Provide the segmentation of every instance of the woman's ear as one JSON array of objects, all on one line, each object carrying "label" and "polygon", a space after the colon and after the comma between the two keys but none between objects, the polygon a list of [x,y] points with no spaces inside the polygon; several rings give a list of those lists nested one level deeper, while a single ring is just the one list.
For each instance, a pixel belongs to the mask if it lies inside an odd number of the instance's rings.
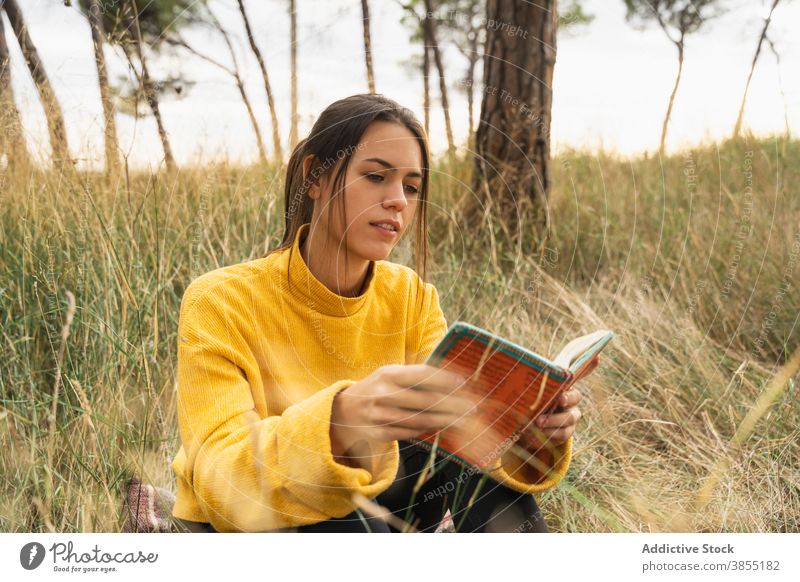
[{"label": "woman's ear", "polygon": [[315,199],[320,196],[319,183],[318,178],[315,178],[311,173],[312,168],[315,157],[312,153],[304,158],[302,162],[303,178],[304,183],[308,183],[307,193],[310,198]]}]

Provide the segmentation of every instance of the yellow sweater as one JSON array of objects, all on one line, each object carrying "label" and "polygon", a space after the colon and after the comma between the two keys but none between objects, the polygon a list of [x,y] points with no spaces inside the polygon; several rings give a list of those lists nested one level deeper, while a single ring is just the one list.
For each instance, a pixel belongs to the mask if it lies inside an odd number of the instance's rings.
[{"label": "yellow sweater", "polygon": [[[305,224],[294,241],[291,257],[288,248],[263,258],[217,269],[199,277],[188,286],[181,303],[178,336],[178,421],[182,445],[172,463],[178,485],[174,517],[209,523],[218,531],[265,531],[315,523],[333,517],[341,517],[356,509],[350,494],[356,491],[371,499],[388,488],[395,478],[399,462],[398,441],[387,442],[372,470],[340,464],[331,454],[330,419],[333,395],[383,365],[423,363],[448,328],[440,306],[436,287],[422,281],[412,269],[387,261],[374,261],[366,290],[358,297],[343,297],[329,290],[311,274],[300,253],[299,244],[308,228]],[[557,448],[550,479],[495,469],[489,476],[521,492],[537,493],[555,485],[569,467],[572,439]]]}]

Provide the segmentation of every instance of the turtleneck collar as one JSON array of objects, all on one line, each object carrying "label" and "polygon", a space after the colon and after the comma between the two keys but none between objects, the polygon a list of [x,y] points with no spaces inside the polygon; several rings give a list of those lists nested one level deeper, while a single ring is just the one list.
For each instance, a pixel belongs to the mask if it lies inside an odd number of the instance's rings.
[{"label": "turtleneck collar", "polygon": [[290,252],[284,253],[283,263],[284,271],[288,271],[290,285],[286,290],[298,301],[304,305],[320,313],[338,317],[344,317],[352,315],[361,309],[366,302],[368,297],[374,292],[377,266],[376,261],[371,261],[367,273],[368,281],[361,294],[355,297],[346,297],[333,292],[329,289],[313,275],[302,256],[300,246],[310,228],[310,223],[305,223],[298,229]]}]

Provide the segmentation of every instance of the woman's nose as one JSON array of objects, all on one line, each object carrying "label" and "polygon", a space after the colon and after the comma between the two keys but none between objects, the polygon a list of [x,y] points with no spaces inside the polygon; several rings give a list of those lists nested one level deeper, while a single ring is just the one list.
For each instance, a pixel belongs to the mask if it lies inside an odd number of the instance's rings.
[{"label": "woman's nose", "polygon": [[399,186],[391,189],[391,193],[384,201],[384,206],[393,206],[402,211],[407,207],[408,203],[404,190],[404,185],[400,184]]}]

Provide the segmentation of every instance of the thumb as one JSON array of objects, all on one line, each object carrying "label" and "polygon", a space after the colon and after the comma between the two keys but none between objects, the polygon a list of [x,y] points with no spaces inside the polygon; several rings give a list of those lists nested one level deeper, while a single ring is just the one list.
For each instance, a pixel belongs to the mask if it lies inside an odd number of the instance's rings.
[{"label": "thumb", "polygon": [[599,364],[599,357],[594,357],[590,362],[578,375],[576,379],[580,379],[586,376],[591,373],[595,369],[596,369]]}]

